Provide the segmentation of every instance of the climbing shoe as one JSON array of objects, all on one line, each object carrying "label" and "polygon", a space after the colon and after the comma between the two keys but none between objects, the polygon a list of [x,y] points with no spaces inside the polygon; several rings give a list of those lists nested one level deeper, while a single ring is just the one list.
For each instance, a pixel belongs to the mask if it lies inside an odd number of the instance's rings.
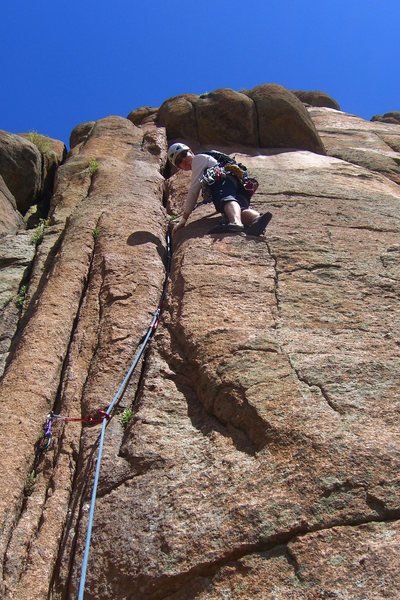
[{"label": "climbing shoe", "polygon": [[260,236],[265,230],[268,224],[272,218],[272,214],[270,212],[266,212],[255,220],[255,221],[245,228],[245,234],[255,236]]},{"label": "climbing shoe", "polygon": [[222,222],[210,229],[208,233],[210,234],[219,233],[239,233],[244,231],[244,225],[226,223]]}]

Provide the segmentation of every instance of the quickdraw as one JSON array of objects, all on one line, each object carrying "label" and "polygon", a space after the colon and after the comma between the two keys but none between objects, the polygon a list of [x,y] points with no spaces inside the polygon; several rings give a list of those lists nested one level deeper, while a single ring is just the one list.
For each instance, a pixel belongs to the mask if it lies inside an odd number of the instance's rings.
[{"label": "quickdraw", "polygon": [[88,425],[97,425],[102,423],[103,419],[110,420],[111,416],[104,410],[98,409],[95,414],[85,417],[71,417],[57,414],[50,412],[47,416],[43,426],[43,432],[36,444],[36,451],[39,456],[50,448],[52,440],[52,427],[54,421],[75,422],[81,422]]},{"label": "quickdraw", "polygon": [[43,432],[36,445],[36,453],[40,454],[45,451],[50,447],[52,438],[52,417],[50,413],[47,417],[45,422],[43,426]]},{"label": "quickdraw", "polygon": [[69,417],[52,413],[50,413],[52,419],[65,421],[66,422],[82,422],[91,425],[97,424],[101,424],[105,417],[108,421],[111,417],[105,410],[98,409],[94,415],[87,416],[82,418],[74,417]]}]

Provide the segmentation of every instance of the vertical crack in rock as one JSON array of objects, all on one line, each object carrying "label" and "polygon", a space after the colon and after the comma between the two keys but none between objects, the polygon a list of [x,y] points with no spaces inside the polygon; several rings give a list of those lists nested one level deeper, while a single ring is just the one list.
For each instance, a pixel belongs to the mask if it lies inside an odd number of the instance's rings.
[{"label": "vertical crack in rock", "polygon": [[[89,260],[87,271],[84,277],[82,291],[78,306],[77,312],[71,329],[71,333],[66,355],[64,361],[60,378],[60,383],[57,392],[53,409],[56,414],[61,407],[62,388],[64,384],[66,372],[70,362],[70,357],[71,349],[79,323],[80,318],[83,305],[86,298],[91,278],[92,269],[96,253],[97,240],[94,236],[92,250]],[[95,228],[98,228],[101,222],[102,216],[100,215],[96,222]]]},{"label": "vertical crack in rock", "polygon": [[192,100],[188,99],[189,102],[192,106],[194,119],[196,131],[196,137],[199,144],[201,145],[202,141],[201,143],[199,132],[198,114],[197,107],[197,102],[193,102]]},{"label": "vertical crack in rock", "polygon": [[[97,313],[96,338],[82,391],[83,413],[87,414],[96,402],[108,405],[126,373],[136,351],[138,340],[136,336],[143,326],[143,320],[148,327],[148,311],[161,291],[158,277],[160,270],[160,248],[154,241],[159,231],[160,214],[152,205],[155,193],[163,193],[164,187],[154,173],[161,166],[152,159],[147,164],[138,156],[138,176],[132,170],[132,183],[142,187],[146,182],[146,192],[142,201],[148,203],[148,212],[144,215],[140,207],[132,211],[132,201],[136,199],[137,190],[133,197],[128,178],[123,189],[116,214],[110,213],[106,220],[111,234],[104,237],[102,244],[102,255],[97,266],[97,284],[92,296],[96,293],[98,309]],[[97,434],[93,429],[85,428],[81,439],[78,463],[69,506],[70,521],[66,524],[60,545],[58,561],[53,573],[51,587],[54,594],[74,595],[81,558],[87,518],[86,506],[90,488],[97,444]],[[99,487],[98,499],[105,498],[112,490],[118,494],[129,466],[119,454],[121,445],[125,434],[119,421],[117,410],[108,426],[102,468],[102,480]],[[138,396],[147,365],[147,356],[144,356],[124,394],[123,402],[128,406],[132,404],[131,395]],[[129,160],[144,148],[136,144],[127,156]],[[96,194],[107,184],[102,178],[96,186]],[[134,136],[139,136],[140,130],[132,126]],[[119,215],[129,222],[122,227]],[[139,217],[144,231],[137,231]],[[98,552],[95,539],[91,553]],[[126,238],[129,225],[133,232]],[[128,206],[130,210],[128,219],[125,212]],[[86,320],[81,318],[83,328]]]},{"label": "vertical crack in rock", "polygon": [[162,175],[164,176],[165,180],[163,188],[162,202],[162,206],[166,209],[168,204],[168,195],[169,197],[168,190],[168,186],[167,177],[168,179],[167,170],[167,166],[165,166],[162,171]]},{"label": "vertical crack in rock", "polygon": [[[214,410],[208,410],[198,390],[201,377],[201,368],[196,364],[195,355],[195,350],[190,350],[186,343],[186,334],[180,323],[181,319],[185,284],[181,269],[183,258],[183,254],[178,265],[174,256],[172,273],[174,280],[173,295],[176,301],[174,307],[175,311],[174,324],[164,319],[163,326],[169,333],[169,341],[165,344],[159,345],[158,350],[166,361],[172,373],[171,377],[180,391],[187,399],[189,410],[194,401],[203,414],[194,419],[193,424],[201,431],[207,431],[210,427],[231,438],[238,450],[251,454],[255,454],[255,446],[245,432],[222,420],[216,415]],[[170,300],[166,308],[171,310],[172,306]]]},{"label": "vertical crack in rock", "polygon": [[[293,359],[288,352],[287,352],[280,346],[281,352],[286,355],[289,363],[299,382],[308,386],[312,390],[318,390],[323,398],[331,409],[338,413],[342,414],[342,412],[334,402],[321,384],[313,383],[308,380],[299,369],[295,367]],[[279,320],[281,316],[281,302],[279,292],[279,283],[278,260],[277,256],[272,253],[271,244],[266,241],[266,245],[270,256],[273,261],[275,274],[274,279],[275,283],[274,290],[276,301],[278,317],[276,328],[279,329]],[[339,269],[342,267],[335,265],[322,263],[308,267],[301,267],[305,270],[310,271],[317,270],[321,268],[326,268]],[[301,269],[292,269],[291,273]]]},{"label": "vertical crack in rock", "polygon": [[[174,254],[173,290],[174,302],[170,331],[174,349],[178,344],[182,347],[181,354],[182,360],[186,360],[185,372],[190,373],[190,386],[208,413],[233,432],[238,431],[247,438],[251,455],[264,447],[272,432],[261,402],[253,402],[247,392],[254,383],[263,382],[263,376],[251,362],[250,354],[256,359],[256,352],[266,350],[265,362],[270,363],[270,353],[279,353],[279,348],[267,332],[265,321],[272,330],[278,317],[271,319],[270,312],[275,312],[274,305],[279,303],[274,276],[277,270],[271,268],[274,258],[269,261],[269,270],[265,282],[262,277],[264,263],[258,250],[265,245],[249,242],[248,248],[239,246],[242,253],[245,249],[245,256],[240,259],[239,248],[232,239],[232,245],[224,243],[222,255],[218,258],[218,251],[204,246],[207,267],[213,277],[226,266],[219,302],[223,306],[227,306],[225,313],[218,309],[222,322],[212,315],[212,327],[209,322],[204,331],[198,329],[199,322],[192,298],[205,293],[205,310],[214,310],[208,300],[211,291],[218,294],[218,281],[208,280],[203,268],[201,282],[195,280],[185,281],[185,272],[191,273],[196,267],[182,248]],[[238,303],[257,307],[257,315],[246,314],[246,319],[239,320],[234,312],[235,303],[227,298],[233,291]],[[254,285],[250,272],[253,265],[260,277]],[[247,286],[243,290],[237,272],[240,268]],[[185,325],[188,312],[193,315],[193,329],[189,322]],[[228,272],[233,278],[233,286],[228,283]],[[246,372],[249,368],[251,374],[248,382]],[[259,394],[254,390],[251,395],[258,398]],[[255,294],[256,302],[251,299],[251,294]],[[244,240],[238,238],[237,245]],[[211,285],[217,286],[213,291]]]},{"label": "vertical crack in rock", "polygon": [[[46,505],[50,494],[54,489],[54,470],[58,464],[58,460],[62,451],[63,444],[62,439],[57,441],[52,451],[53,458],[52,462],[47,455],[43,455],[41,462],[37,467],[35,476],[41,479],[39,492],[33,491],[32,496],[23,500],[19,514],[15,522],[13,532],[7,545],[4,562],[4,580],[7,586],[16,584],[20,582],[29,565],[32,549],[39,535],[44,524],[44,515],[46,511]],[[60,410],[62,389],[70,360],[71,349],[79,322],[80,313],[85,300],[89,284],[92,266],[96,250],[96,240],[94,240],[91,254],[88,262],[87,271],[84,277],[81,295],[75,317],[71,328],[69,341],[63,363],[61,367],[59,385],[52,410],[56,413]],[[14,565],[12,574],[9,567],[11,559]],[[25,542],[21,545],[20,536],[24,536]],[[61,247],[61,240],[59,239],[56,246]],[[34,508],[27,511],[34,501]],[[101,215],[95,225],[99,226]],[[41,495],[41,500],[36,496]],[[40,290],[40,284],[37,289]]]},{"label": "vertical crack in rock", "polygon": [[[137,367],[130,380],[127,386],[125,394],[121,397],[120,402],[116,404],[113,413],[113,418],[118,420],[123,410],[121,406],[125,395],[133,396],[132,402],[127,405],[127,408],[131,408],[134,414],[138,409],[146,382],[151,361],[151,356],[153,339],[151,339],[148,346],[137,365]],[[119,477],[115,473],[115,480],[111,481],[99,482],[97,498],[102,498],[116,490],[125,483],[142,474],[141,470],[135,467],[129,474],[124,473]],[[117,456],[129,462],[129,458],[124,451],[123,447],[126,439],[134,428],[135,422],[134,417],[131,424],[126,429],[121,432],[120,439],[117,445],[118,449]],[[146,473],[146,468],[142,471]]]},{"label": "vertical crack in rock", "polygon": [[260,120],[258,108],[257,104],[253,97],[249,96],[251,95],[246,94],[252,101],[253,103],[255,115],[255,124],[257,140],[257,144],[260,149],[262,147],[261,143],[260,128]]},{"label": "vertical crack in rock", "polygon": [[[4,320],[4,330],[0,335],[0,343],[2,356],[0,366],[0,381],[9,364],[12,362],[18,338],[24,322],[23,316],[24,314],[23,307],[17,310],[15,307],[16,299],[10,295],[8,302],[4,303],[1,308],[2,313],[1,318],[1,324],[3,330],[3,318]],[[25,286],[29,286],[31,275],[36,257],[37,253],[37,248],[35,248],[34,254],[23,260],[22,265],[22,276],[18,284],[18,297]],[[11,258],[2,260],[0,266],[1,271],[9,267],[14,270],[18,269],[22,261]],[[14,317],[6,316],[10,308],[14,313]],[[2,276],[6,281],[6,275],[2,272]],[[23,303],[26,303],[26,295]],[[12,326],[9,325],[12,321]]]},{"label": "vertical crack in rock", "polygon": [[93,191],[95,181],[96,177],[96,172],[90,172],[90,176],[89,183],[88,187],[87,192],[84,198],[82,198],[81,202],[83,202],[87,201],[90,197]]}]

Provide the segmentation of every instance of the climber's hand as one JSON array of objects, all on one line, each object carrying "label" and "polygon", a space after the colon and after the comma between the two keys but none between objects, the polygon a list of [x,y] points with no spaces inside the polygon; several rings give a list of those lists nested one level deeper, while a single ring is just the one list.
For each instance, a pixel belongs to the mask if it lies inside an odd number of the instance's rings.
[{"label": "climber's hand", "polygon": [[172,231],[173,235],[180,229],[181,229],[185,226],[187,219],[186,217],[182,216],[177,223],[173,225],[173,229]]}]

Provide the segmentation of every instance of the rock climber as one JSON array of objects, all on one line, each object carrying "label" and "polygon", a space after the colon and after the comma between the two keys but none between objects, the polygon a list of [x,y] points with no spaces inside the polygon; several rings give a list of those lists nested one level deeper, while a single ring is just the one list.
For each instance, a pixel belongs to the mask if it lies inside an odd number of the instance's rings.
[{"label": "rock climber", "polygon": [[[208,233],[237,233],[244,232],[249,235],[259,236],[263,233],[272,217],[271,213],[267,212],[262,215],[250,207],[250,196],[239,179],[231,173],[226,173],[221,181],[216,181],[208,186],[216,211],[223,215],[223,221],[211,229]],[[207,154],[194,154],[188,146],[182,143],[173,143],[168,150],[168,158],[173,165],[184,171],[192,171],[191,181],[184,207],[183,213],[178,223],[174,228],[174,233],[185,225],[194,208],[200,191],[204,183],[204,176],[207,170],[218,165],[217,159]]]}]

